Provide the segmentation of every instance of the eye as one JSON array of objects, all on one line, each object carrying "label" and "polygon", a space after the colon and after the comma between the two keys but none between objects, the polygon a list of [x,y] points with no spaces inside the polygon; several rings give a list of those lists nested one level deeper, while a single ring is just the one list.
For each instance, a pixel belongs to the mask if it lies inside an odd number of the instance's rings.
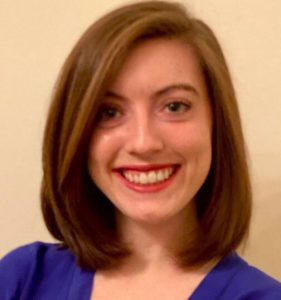
[{"label": "eye", "polygon": [[102,104],[98,111],[97,116],[98,123],[99,122],[105,122],[116,119],[117,118],[121,116],[121,113],[119,109],[115,106],[108,104],[104,104],[103,106]]},{"label": "eye", "polygon": [[175,113],[181,113],[185,112],[190,109],[191,105],[189,103],[178,101],[174,101],[167,104],[166,103],[165,110],[167,110],[168,112]]}]

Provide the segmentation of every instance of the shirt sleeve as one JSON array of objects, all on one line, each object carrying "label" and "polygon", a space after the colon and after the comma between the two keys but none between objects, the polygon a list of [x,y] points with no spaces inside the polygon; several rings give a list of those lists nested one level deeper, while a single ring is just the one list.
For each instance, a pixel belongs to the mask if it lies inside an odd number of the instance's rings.
[{"label": "shirt sleeve", "polygon": [[7,254],[0,262],[0,300],[33,300],[68,299],[70,288],[73,284],[73,277],[75,272],[78,268],[75,263],[75,258],[67,249],[58,244],[52,244],[36,242],[31,244],[21,247]]},{"label": "shirt sleeve", "polygon": [[281,300],[281,283],[271,277],[263,272],[252,266],[245,264],[235,275],[229,283],[228,287],[223,291],[221,299],[257,300]]},{"label": "shirt sleeve", "polygon": [[1,259],[0,264],[0,300],[12,300],[21,299],[20,294],[21,295],[26,283],[29,279],[30,275],[30,268],[32,256],[32,248],[35,247],[30,245],[28,246],[24,246],[14,250]]}]

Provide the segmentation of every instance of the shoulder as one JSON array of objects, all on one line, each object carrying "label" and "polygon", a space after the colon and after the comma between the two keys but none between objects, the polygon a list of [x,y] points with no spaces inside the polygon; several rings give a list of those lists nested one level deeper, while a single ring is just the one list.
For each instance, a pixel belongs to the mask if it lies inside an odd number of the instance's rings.
[{"label": "shoulder", "polygon": [[46,272],[46,269],[52,269],[56,266],[60,266],[67,265],[73,263],[74,259],[73,255],[69,251],[58,244],[45,243],[39,242],[34,242],[34,243],[22,246],[12,251],[5,256],[0,260],[0,269],[1,275],[4,270],[17,276],[25,275],[32,270],[44,269]]},{"label": "shoulder", "polygon": [[55,280],[54,285],[58,284],[59,280],[63,275],[71,273],[71,268],[72,270],[75,264],[73,255],[68,250],[63,248],[57,244],[51,244],[36,242],[31,244],[20,247],[12,251],[0,260],[0,299],[26,299],[31,298],[31,293],[36,293],[35,286],[38,287],[44,279],[45,284],[47,280]]},{"label": "shoulder", "polygon": [[232,277],[227,288],[226,287],[225,294],[235,294],[240,296],[236,299],[251,300],[260,300],[258,299],[267,300],[277,300],[281,299],[281,283],[265,273],[258,269],[250,265],[238,256],[232,257],[233,263],[237,265],[237,268]]}]

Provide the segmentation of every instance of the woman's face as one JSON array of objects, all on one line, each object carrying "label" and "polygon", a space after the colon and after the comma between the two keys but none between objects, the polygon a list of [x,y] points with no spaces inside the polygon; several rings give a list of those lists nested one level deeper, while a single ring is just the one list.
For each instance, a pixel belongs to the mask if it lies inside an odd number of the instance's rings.
[{"label": "woman's face", "polygon": [[191,47],[179,40],[156,39],[139,44],[130,54],[101,102],[98,115],[97,125],[93,132],[89,150],[88,167],[92,179],[97,186],[108,198],[113,203],[123,220],[151,223],[156,223],[188,214],[196,215],[193,198],[204,182],[210,169],[212,153],[211,144],[212,119],[210,105],[206,87],[197,57]]}]

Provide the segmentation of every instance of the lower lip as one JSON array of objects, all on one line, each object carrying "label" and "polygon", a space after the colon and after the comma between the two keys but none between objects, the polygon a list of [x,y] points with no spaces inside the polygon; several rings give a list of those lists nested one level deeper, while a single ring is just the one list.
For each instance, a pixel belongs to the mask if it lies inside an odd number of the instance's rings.
[{"label": "lower lip", "polygon": [[146,185],[135,184],[131,182],[130,182],[125,178],[118,172],[115,172],[116,175],[121,181],[125,186],[134,191],[141,193],[153,193],[158,192],[164,189],[165,189],[171,185],[178,172],[180,168],[177,168],[174,172],[168,179],[156,184]]}]

